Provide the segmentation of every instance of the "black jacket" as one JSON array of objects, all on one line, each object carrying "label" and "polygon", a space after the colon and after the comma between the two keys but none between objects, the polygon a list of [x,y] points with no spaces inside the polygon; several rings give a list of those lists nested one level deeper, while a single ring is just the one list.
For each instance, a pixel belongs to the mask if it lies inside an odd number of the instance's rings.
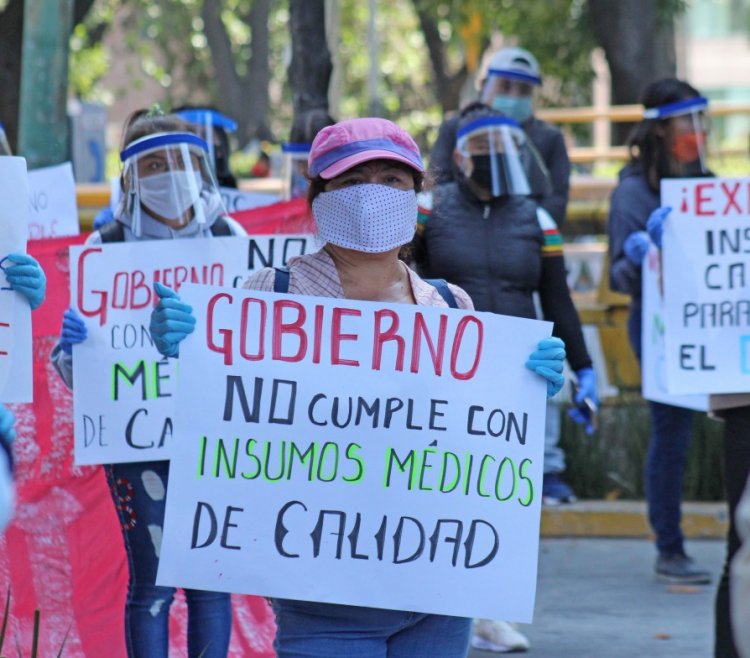
[{"label": "black jacket", "polygon": [[[553,334],[565,340],[569,363],[574,370],[591,366],[591,361],[584,343],[580,322],[567,285],[564,261],[560,248],[554,255],[544,256],[545,236],[537,214],[537,204],[526,197],[502,197],[486,203],[479,200],[461,183],[448,183],[437,187],[434,193],[432,210],[415,242],[414,257],[423,276],[442,278],[463,288],[470,296],[477,310],[528,318],[537,318],[532,295],[538,290],[544,318],[554,322]],[[553,227],[550,232],[559,239],[554,223],[548,220]]]}]

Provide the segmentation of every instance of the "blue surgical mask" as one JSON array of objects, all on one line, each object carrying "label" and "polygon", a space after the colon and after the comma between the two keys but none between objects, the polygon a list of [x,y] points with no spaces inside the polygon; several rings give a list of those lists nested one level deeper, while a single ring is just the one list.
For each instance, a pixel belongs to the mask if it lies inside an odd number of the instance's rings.
[{"label": "blue surgical mask", "polygon": [[493,98],[492,107],[496,110],[520,123],[524,122],[531,117],[533,112],[532,99],[528,97],[519,97],[498,95]]}]

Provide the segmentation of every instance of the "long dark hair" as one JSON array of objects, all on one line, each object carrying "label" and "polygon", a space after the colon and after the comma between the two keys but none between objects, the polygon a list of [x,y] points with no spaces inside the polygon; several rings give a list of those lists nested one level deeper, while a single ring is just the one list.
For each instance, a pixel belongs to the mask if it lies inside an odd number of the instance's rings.
[{"label": "long dark hair", "polygon": [[[640,164],[650,185],[657,190],[659,181],[669,173],[665,165],[667,156],[663,134],[663,128],[659,130],[659,126],[664,126],[669,119],[644,119],[637,125],[628,142],[631,163]],[[687,82],[674,78],[666,78],[651,83],[645,90],[642,101],[645,108],[649,109],[700,96],[699,92]]]}]

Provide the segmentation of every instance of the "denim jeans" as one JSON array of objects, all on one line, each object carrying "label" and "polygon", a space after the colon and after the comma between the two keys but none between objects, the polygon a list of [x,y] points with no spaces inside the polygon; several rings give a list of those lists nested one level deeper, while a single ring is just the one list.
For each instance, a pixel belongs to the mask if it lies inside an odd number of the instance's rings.
[{"label": "denim jeans", "polygon": [[278,658],[463,658],[467,655],[471,620],[467,618],[331,604],[275,599],[273,603],[277,627],[275,646]]},{"label": "denim jeans", "polygon": [[566,464],[564,451],[559,445],[561,431],[560,406],[560,400],[563,394],[559,393],[557,395],[547,400],[544,449],[543,474],[557,474],[562,473],[565,469]]},{"label": "denim jeans", "polygon": [[[684,553],[684,538],[680,527],[681,515],[682,486],[685,463],[691,437],[693,412],[688,409],[649,401],[651,421],[651,432],[645,469],[645,483],[649,522],[656,536],[657,549],[663,554]],[[628,322],[628,334],[633,351],[641,364],[641,309],[637,306],[631,310]]]},{"label": "denim jeans", "polygon": [[[105,470],[122,528],[129,569],[129,580],[125,611],[125,630],[127,651],[130,658],[167,658],[169,641],[169,611],[175,592],[174,588],[155,585],[161,541],[169,467],[168,461],[107,465]],[[230,594],[185,589],[188,612],[188,657],[193,658],[225,658],[228,651],[232,620]]]},{"label": "denim jeans", "polygon": [[725,446],[723,454],[725,489],[729,510],[729,523],[726,560],[716,596],[715,611],[715,658],[738,658],[739,654],[733,640],[730,610],[729,587],[730,587],[729,566],[732,559],[741,546],[741,540],[737,532],[735,522],[735,513],[750,473],[750,407],[740,407],[722,412],[721,415],[725,422],[723,441]]}]

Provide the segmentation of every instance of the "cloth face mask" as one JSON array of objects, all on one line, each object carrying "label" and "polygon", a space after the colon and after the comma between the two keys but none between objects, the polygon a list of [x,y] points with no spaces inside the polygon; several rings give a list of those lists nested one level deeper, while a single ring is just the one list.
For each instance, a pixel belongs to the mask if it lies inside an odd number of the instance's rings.
[{"label": "cloth face mask", "polygon": [[192,207],[199,197],[202,186],[202,178],[199,172],[191,171],[173,171],[166,173],[162,173],[140,178],[139,183],[140,200],[151,211],[161,217],[168,219],[174,219],[181,218],[188,209]]},{"label": "cloth face mask", "polygon": [[382,253],[401,246],[411,241],[415,233],[418,211],[417,199],[414,190],[405,191],[379,184],[358,184],[338,190],[320,193],[313,201],[312,209],[319,235],[324,241],[342,247],[368,253]]},{"label": "cloth face mask", "polygon": [[498,111],[520,123],[524,123],[533,114],[533,106],[531,98],[521,97],[521,98],[509,96],[498,95],[493,99],[492,108]]}]

